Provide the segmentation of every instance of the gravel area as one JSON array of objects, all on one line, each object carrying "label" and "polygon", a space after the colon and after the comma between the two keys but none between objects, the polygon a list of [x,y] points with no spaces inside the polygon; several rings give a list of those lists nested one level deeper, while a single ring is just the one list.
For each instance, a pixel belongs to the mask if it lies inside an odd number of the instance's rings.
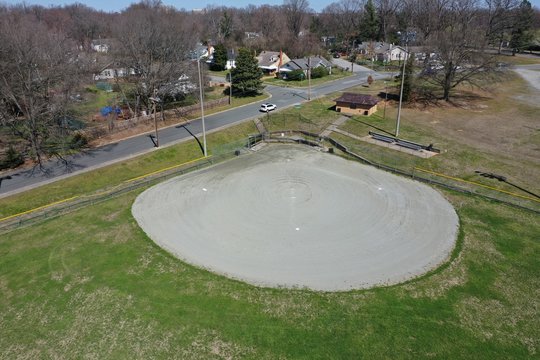
[{"label": "gravel area", "polygon": [[458,218],[452,206],[439,192],[423,184],[303,146],[287,145],[271,145],[251,154],[161,183],[143,192],[133,204],[132,213],[142,228],[157,244],[187,262],[220,274],[259,286],[301,288],[326,291],[342,291],[398,283],[426,273],[447,259],[455,244],[458,228]]}]

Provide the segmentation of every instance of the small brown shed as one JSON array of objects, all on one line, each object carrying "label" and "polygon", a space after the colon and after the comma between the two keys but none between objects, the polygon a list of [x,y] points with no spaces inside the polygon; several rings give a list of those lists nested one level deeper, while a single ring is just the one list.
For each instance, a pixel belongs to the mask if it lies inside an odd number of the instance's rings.
[{"label": "small brown shed", "polygon": [[369,116],[377,111],[377,105],[379,101],[378,99],[370,95],[351,93],[346,92],[340,97],[334,100],[336,103],[336,111],[355,115],[357,114]]}]

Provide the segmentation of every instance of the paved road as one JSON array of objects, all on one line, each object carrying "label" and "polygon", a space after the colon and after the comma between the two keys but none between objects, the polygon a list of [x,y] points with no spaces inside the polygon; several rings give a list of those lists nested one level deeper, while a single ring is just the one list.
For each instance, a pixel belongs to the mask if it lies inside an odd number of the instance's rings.
[{"label": "paved road", "polygon": [[[38,170],[29,170],[5,174],[1,176],[11,175],[13,179],[5,179],[0,182],[0,198],[86,171],[130,158],[156,149],[148,135],[141,135],[100,147],[68,158],[69,166],[53,160],[45,165],[46,173]],[[284,88],[273,86],[267,86],[266,90],[273,96],[270,100],[266,100],[205,117],[205,124],[207,132],[229,125],[249,120],[262,114],[258,111],[262,102],[269,101],[276,104],[279,110],[307,100],[307,89],[291,88]],[[364,71],[355,72],[353,76],[312,88],[311,99],[358,85],[366,81],[368,74],[373,74],[376,79],[384,76],[372,72],[364,67]],[[159,139],[161,147],[192,138],[185,128],[178,128],[173,126],[159,131]],[[194,134],[202,134],[202,124],[200,118],[190,122],[186,127]]]}]

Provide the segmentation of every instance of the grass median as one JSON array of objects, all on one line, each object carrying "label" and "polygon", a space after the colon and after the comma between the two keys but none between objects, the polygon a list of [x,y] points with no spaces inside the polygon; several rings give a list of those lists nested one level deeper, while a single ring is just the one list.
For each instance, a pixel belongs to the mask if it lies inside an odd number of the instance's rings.
[{"label": "grass median", "polygon": [[[112,188],[127,180],[165,168],[197,159],[202,156],[200,149],[194,139],[182,143],[157,150],[141,156],[61,180],[15,195],[0,199],[0,218],[19,213],[75,196],[83,195]],[[209,155],[221,152],[223,148],[231,144],[235,145],[240,141],[247,139],[248,135],[257,132],[253,122],[247,122],[218,132],[208,133],[207,138]],[[232,153],[235,149],[229,149]]]}]

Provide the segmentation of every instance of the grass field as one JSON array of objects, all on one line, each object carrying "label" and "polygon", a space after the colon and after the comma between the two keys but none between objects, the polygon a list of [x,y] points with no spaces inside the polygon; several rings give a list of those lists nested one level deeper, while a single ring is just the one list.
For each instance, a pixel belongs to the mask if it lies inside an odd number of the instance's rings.
[{"label": "grass field", "polygon": [[[463,359],[515,359],[538,358],[540,351],[540,262],[540,218],[538,214],[443,190],[459,215],[461,224],[457,247],[448,263],[421,278],[391,287],[341,293],[324,293],[300,290],[258,288],[195,268],[175,259],[148,239],[131,216],[130,206],[141,189],[107,201],[0,236],[0,358],[226,359],[407,359],[430,358]],[[350,147],[398,167],[420,166],[488,184],[490,180],[474,177],[474,170],[479,167],[503,173],[522,185],[537,191],[539,174],[538,151],[540,147],[534,107],[519,98],[527,92],[521,79],[510,76],[497,91],[471,94],[463,89],[452,106],[404,108],[401,135],[413,141],[433,142],[445,152],[428,161],[372,146],[343,136],[338,138]],[[12,214],[57,199],[93,192],[149,172],[201,156],[196,143],[187,142],[103,169],[0,200],[0,215]],[[320,132],[340,116],[330,110],[332,96],[301,106],[284,110],[288,117],[277,113],[264,120],[267,128],[283,130],[282,126]],[[387,108],[387,117],[351,118],[341,129],[362,137],[371,129],[393,130],[395,115],[394,105]],[[246,123],[209,136],[210,152],[216,153],[256,132],[252,123]],[[361,91],[377,94],[383,84],[375,84]]]},{"label": "grass field", "polygon": [[136,193],[130,193],[119,198],[72,213],[32,227],[2,235],[0,247],[0,358],[165,358],[201,359],[246,358],[250,359],[407,358],[460,358],[479,359],[535,357],[540,349],[540,323],[538,315],[540,281],[538,277],[540,248],[537,239],[540,228],[537,215],[458,195],[447,193],[461,218],[462,226],[458,247],[450,264],[418,280],[394,287],[343,293],[320,293],[298,290],[263,289],[236,282],[184,264],[154,245],[138,227],[129,210]]}]

